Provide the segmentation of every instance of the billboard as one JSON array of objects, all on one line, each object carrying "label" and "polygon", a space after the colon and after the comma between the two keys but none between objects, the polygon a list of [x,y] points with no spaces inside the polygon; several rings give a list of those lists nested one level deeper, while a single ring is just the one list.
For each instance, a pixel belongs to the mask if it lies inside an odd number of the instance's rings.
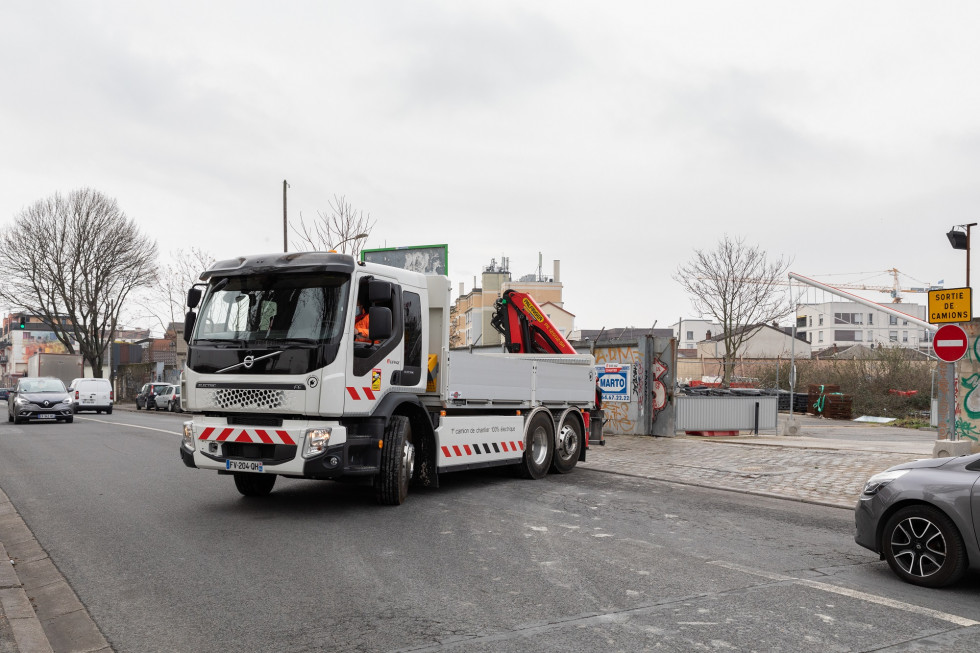
[{"label": "billboard", "polygon": [[431,275],[448,275],[448,245],[444,244],[432,245],[414,246],[390,248],[366,249],[361,251],[361,261],[381,264]]}]

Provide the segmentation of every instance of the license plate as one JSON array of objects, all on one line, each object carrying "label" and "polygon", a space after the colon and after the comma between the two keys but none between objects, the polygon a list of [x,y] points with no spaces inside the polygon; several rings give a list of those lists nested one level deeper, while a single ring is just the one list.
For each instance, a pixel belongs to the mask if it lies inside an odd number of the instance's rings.
[{"label": "license plate", "polygon": [[232,471],[238,471],[262,473],[263,471],[263,462],[251,461],[244,461],[226,460],[226,469]]},{"label": "license plate", "polygon": [[94,404],[94,399],[82,399],[81,402],[83,404]]},{"label": "license plate", "polygon": [[39,414],[35,417],[38,419],[55,419],[57,415],[49,413],[44,413],[46,414]]}]

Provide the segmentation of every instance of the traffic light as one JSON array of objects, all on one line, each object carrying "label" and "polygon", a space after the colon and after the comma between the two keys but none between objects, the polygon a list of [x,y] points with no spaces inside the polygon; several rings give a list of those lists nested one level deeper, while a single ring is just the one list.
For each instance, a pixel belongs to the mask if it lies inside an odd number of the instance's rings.
[{"label": "traffic light", "polygon": [[23,330],[26,329],[26,325],[25,320],[27,319],[23,316],[20,316],[19,328]]}]

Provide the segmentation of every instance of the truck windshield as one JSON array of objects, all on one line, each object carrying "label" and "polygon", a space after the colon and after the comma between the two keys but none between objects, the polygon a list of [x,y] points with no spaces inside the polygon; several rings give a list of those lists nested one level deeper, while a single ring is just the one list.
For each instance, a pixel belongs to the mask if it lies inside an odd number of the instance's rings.
[{"label": "truck windshield", "polygon": [[214,279],[203,301],[194,330],[194,340],[225,341],[241,344],[247,343],[288,344],[332,344],[338,342],[342,336],[349,291],[349,276],[341,274],[314,274],[260,275]]}]

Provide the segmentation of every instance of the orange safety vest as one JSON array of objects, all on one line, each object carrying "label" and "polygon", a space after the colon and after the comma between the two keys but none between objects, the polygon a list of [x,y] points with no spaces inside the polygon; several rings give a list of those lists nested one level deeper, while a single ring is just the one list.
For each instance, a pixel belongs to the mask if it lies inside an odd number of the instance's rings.
[{"label": "orange safety vest", "polygon": [[366,311],[355,318],[355,331],[356,329],[355,341],[360,342],[371,342],[369,336],[369,314]]}]

